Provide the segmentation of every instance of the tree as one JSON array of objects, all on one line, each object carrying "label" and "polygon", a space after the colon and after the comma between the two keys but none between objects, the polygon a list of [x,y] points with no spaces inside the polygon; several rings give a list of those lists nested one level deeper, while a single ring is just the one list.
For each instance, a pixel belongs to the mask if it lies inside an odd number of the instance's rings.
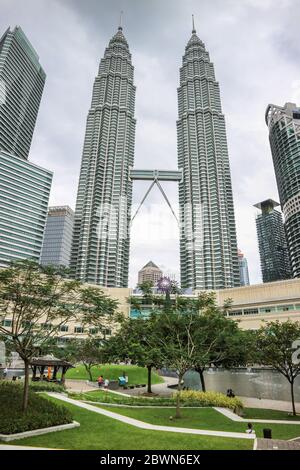
[{"label": "tree", "polygon": [[147,387],[147,392],[152,394],[151,381],[152,368],[156,367],[157,368],[161,366],[162,360],[160,351],[157,347],[157,343],[153,328],[153,317],[151,316],[147,320],[142,318],[132,319],[123,319],[120,330],[108,342],[106,348],[106,353],[112,362],[121,361],[129,361],[132,363],[142,367],[146,367],[148,372]]},{"label": "tree", "polygon": [[176,396],[176,418],[181,418],[181,405],[180,394],[182,387],[183,375],[189,370],[193,368],[195,349],[195,345],[192,334],[193,328],[198,315],[193,312],[188,312],[183,313],[179,310],[169,308],[154,316],[154,325],[153,330],[156,340],[157,347],[160,352],[164,365],[168,367],[176,370],[178,377],[178,388]]},{"label": "tree", "polygon": [[256,360],[263,365],[271,366],[288,380],[290,385],[292,406],[293,415],[296,415],[295,399],[294,394],[294,384],[296,377],[300,375],[300,363],[297,356],[296,348],[300,343],[300,322],[287,321],[282,323],[278,321],[268,323],[259,330],[256,334],[257,340],[256,344],[257,352]]},{"label": "tree", "polygon": [[[27,410],[28,400],[29,376],[29,365],[31,360],[46,343],[52,338],[60,335],[60,330],[63,325],[78,317],[85,323],[89,320],[100,323],[95,317],[102,318],[105,314],[112,315],[116,304],[100,290],[82,287],[79,281],[66,279],[68,273],[64,268],[51,266],[43,267],[32,261],[26,260],[14,263],[8,268],[0,271],[0,333],[19,355],[24,362],[25,375],[23,399],[23,410]],[[8,323],[3,321],[8,319]]]},{"label": "tree", "polygon": [[67,347],[72,349],[71,356],[72,360],[77,362],[81,362],[84,366],[91,382],[93,381],[92,372],[92,368],[99,364],[103,363],[104,356],[103,345],[99,339],[100,338],[93,338],[89,337],[85,339],[73,340],[71,344]]}]

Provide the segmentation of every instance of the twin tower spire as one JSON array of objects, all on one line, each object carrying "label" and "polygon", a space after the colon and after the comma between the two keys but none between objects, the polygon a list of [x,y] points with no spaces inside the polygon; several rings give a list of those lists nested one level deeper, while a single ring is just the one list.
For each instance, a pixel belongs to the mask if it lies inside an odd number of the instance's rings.
[{"label": "twin tower spire", "polygon": [[[134,70],[127,41],[123,33],[123,16],[121,12],[118,30],[110,41],[100,62],[98,74],[94,83],[91,107],[88,114],[78,189],[71,261],[71,275],[83,281],[107,287],[128,287],[132,190],[131,170],[134,165],[135,127],[135,99]],[[215,78],[214,67],[202,41],[197,37],[194,20],[192,16],[192,35],[186,48],[180,72],[180,85],[178,89],[178,105],[179,113],[177,122],[178,166],[182,173],[182,179],[179,184],[180,226],[180,255],[181,287],[197,290],[220,289],[239,285],[239,273],[235,223],[224,115],[222,113],[219,86]],[[145,168],[151,167],[151,162],[145,162]]]}]

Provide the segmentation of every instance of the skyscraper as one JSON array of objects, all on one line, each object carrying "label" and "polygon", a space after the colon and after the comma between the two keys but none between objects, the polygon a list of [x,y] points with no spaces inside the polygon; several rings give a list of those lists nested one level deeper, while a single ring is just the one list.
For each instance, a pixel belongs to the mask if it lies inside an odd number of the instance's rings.
[{"label": "skyscraper", "polygon": [[54,206],[49,208],[47,218],[40,261],[42,265],[52,265],[69,267],[70,261],[72,239],[74,219],[74,212],[69,206]]},{"label": "skyscraper", "polygon": [[133,165],[136,121],[134,115],[136,89],[133,82],[134,71],[127,41],[120,26],[117,32],[110,41],[100,62],[99,71],[94,83],[91,107],[88,114],[76,205],[71,263],[71,271],[73,276],[84,281],[110,287],[126,287],[128,283],[129,249],[129,236],[130,210],[132,199],[132,183],[129,178],[129,170]]},{"label": "skyscraper", "polygon": [[259,249],[262,275],[264,283],[282,280],[291,278],[291,274],[290,263],[287,246],[282,215],[280,212],[274,208],[280,205],[269,198],[268,200],[258,203],[254,207],[261,209],[261,213],[257,215],[256,222]]},{"label": "skyscraper", "polygon": [[284,215],[287,240],[293,277],[300,277],[300,108],[293,103],[286,103],[284,107],[273,105],[269,105],[266,112],[266,122],[269,129],[269,136],[278,189],[282,209]]},{"label": "skyscraper", "polygon": [[52,180],[52,172],[44,169],[26,160],[0,150],[0,266],[7,266],[10,262],[25,259],[30,259],[39,262],[43,238],[44,229],[47,213],[48,203]]},{"label": "skyscraper", "polygon": [[138,284],[141,284],[145,282],[150,282],[154,285],[152,286],[155,287],[157,282],[163,275],[163,273],[157,265],[151,261],[150,261],[139,271],[138,276]]},{"label": "skyscraper", "polygon": [[31,144],[34,129],[45,82],[46,75],[39,62],[39,58],[29,41],[19,26],[12,30],[9,27],[0,40],[0,111],[0,149],[19,157],[27,159]]},{"label": "skyscraper", "polygon": [[240,284],[241,286],[245,286],[250,285],[249,277],[248,262],[241,250],[238,250],[239,269],[240,271]]},{"label": "skyscraper", "polygon": [[178,167],[183,170],[183,178],[179,186],[179,202],[181,213],[180,255],[181,263],[181,284],[182,288],[207,289],[220,289],[240,285],[235,221],[231,181],[224,115],[222,113],[219,85],[215,78],[214,68],[204,44],[197,35],[194,26],[192,35],[186,47],[180,74],[180,86],[178,90],[178,100],[179,118],[177,122],[178,148]]}]

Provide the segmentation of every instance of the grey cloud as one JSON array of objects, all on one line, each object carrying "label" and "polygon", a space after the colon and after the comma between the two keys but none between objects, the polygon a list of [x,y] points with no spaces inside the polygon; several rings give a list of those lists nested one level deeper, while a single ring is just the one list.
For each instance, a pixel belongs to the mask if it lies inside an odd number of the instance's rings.
[{"label": "grey cloud", "polygon": [[[117,28],[120,9],[124,11],[124,30],[132,52],[137,89],[136,112],[137,119],[136,148],[136,167],[156,167],[177,168],[176,142],[177,90],[182,55],[191,31],[191,13],[195,14],[196,26],[199,36],[203,39],[215,65],[217,78],[220,83],[223,106],[226,119],[233,184],[239,245],[249,259],[251,282],[261,281],[255,227],[255,210],[251,205],[267,197],[278,198],[264,115],[268,102],[283,104],[296,94],[300,76],[298,27],[300,11],[300,2],[295,0],[139,0],[1,0],[0,34],[10,25],[20,24],[37,50],[47,74],[47,80],[30,156],[31,160],[55,172],[50,204],[69,204],[74,208],[87,113],[90,103],[93,81],[97,71],[99,61],[109,40]],[[146,244],[132,226],[130,284],[135,285],[137,271],[150,259],[178,274],[179,262],[179,247],[176,239],[159,242],[150,239]],[[146,186],[140,183],[134,186],[134,202],[138,203],[146,190]],[[173,203],[177,205],[177,188],[170,184],[164,186]],[[149,198],[148,205],[162,201],[159,194],[156,190]]]}]

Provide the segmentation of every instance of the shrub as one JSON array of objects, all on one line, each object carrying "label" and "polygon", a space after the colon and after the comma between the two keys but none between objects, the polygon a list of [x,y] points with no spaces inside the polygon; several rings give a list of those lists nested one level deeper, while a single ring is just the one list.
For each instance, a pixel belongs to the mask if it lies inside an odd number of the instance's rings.
[{"label": "shrub", "polygon": [[30,389],[29,396],[28,408],[25,414],[22,410],[22,399],[23,389],[22,385],[9,382],[4,382],[0,384],[0,407],[1,411],[0,428],[0,433],[7,434],[11,434],[59,425],[66,424],[72,422],[72,415],[68,409],[49,400],[35,393]]},{"label": "shrub", "polygon": [[215,407],[221,407],[228,408],[235,412],[239,412],[243,409],[243,405],[242,401],[238,398],[230,398],[225,395],[221,393],[215,392],[206,392],[189,390],[187,391],[181,391],[180,394],[181,400],[189,406]]},{"label": "shrub", "polygon": [[43,381],[37,381],[35,382],[31,382],[30,384],[30,388],[32,391],[39,392],[45,391],[46,392],[54,392],[61,393],[65,392],[65,388],[64,386],[60,384]]}]

